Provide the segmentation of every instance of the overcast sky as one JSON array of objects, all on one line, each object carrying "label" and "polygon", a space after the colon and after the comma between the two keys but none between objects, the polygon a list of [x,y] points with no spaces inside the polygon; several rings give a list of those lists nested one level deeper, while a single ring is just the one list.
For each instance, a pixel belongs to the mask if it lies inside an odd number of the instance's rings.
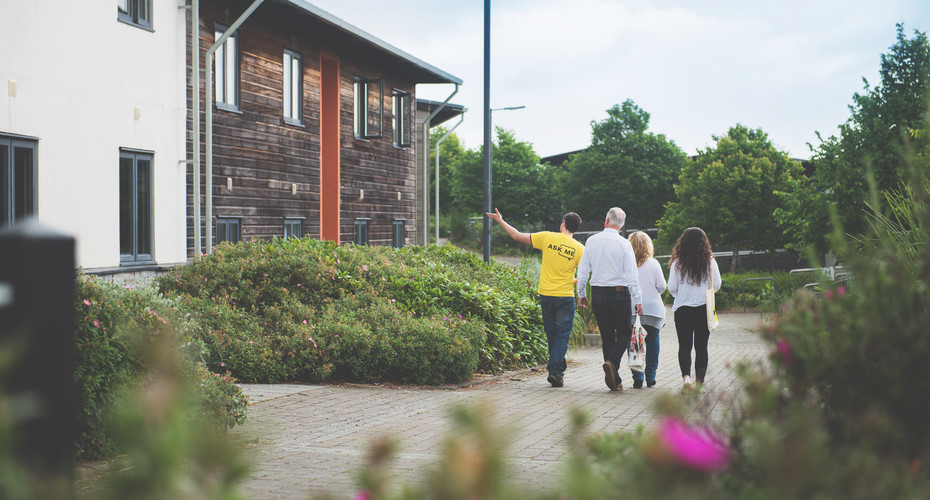
[{"label": "overcast sky", "polygon": [[[513,131],[519,140],[531,143],[541,157],[588,147],[592,122],[606,119],[606,109],[629,98],[651,115],[649,131],[667,136],[689,154],[714,144],[713,136],[722,136],[736,123],[764,130],[776,147],[799,159],[811,156],[806,143],[819,144],[815,132],[830,137],[848,117],[853,94],[864,90],[863,76],[873,85],[879,82],[880,57],[895,43],[895,23],[903,22],[909,39],[915,28],[925,33],[930,27],[930,0],[491,0],[491,108],[526,105],[526,109],[494,112],[494,125]],[[468,149],[483,144],[483,0],[309,0],[315,5],[465,82],[451,101],[468,108],[464,123],[455,130]],[[454,90],[452,85],[419,85],[416,97],[442,101]]]}]

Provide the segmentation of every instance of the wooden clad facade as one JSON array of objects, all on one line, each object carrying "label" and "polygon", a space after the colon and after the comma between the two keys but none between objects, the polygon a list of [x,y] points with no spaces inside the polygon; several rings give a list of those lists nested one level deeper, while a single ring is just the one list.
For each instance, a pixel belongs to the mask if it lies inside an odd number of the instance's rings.
[{"label": "wooden clad facade", "polygon": [[[217,221],[229,218],[239,221],[240,239],[284,237],[286,219],[300,221],[303,236],[354,241],[356,219],[367,220],[369,244],[390,246],[396,221],[404,221],[403,241],[412,243],[416,226],[416,134],[410,134],[405,146],[396,146],[392,126],[394,114],[392,95],[397,91],[409,94],[409,106],[415,106],[415,85],[423,80],[421,74],[379,50],[293,2],[266,1],[237,29],[238,99],[236,106],[213,106],[213,215],[204,217],[203,230],[217,231]],[[355,131],[355,81],[360,77],[382,81],[383,116],[381,137],[359,139]],[[251,3],[246,1],[200,0],[200,60],[214,42],[215,31],[231,25]],[[284,52],[299,56],[302,79],[300,122],[284,119],[285,78]],[[188,169],[188,254],[194,255],[193,177]],[[201,134],[205,145],[205,113],[201,104]],[[205,79],[201,79],[200,103],[205,99]],[[193,152],[192,135],[188,136],[188,152]],[[192,113],[188,112],[188,130],[192,130]],[[414,109],[407,111],[413,129]],[[214,242],[223,240],[223,235],[215,233]],[[327,223],[336,233],[327,236]],[[192,92],[191,79],[188,75],[188,94]],[[202,165],[207,165],[202,148]]]}]

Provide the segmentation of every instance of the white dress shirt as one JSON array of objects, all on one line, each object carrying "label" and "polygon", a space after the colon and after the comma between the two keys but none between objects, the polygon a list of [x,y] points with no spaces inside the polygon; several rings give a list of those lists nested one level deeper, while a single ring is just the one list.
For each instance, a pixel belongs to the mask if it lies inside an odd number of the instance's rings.
[{"label": "white dress shirt", "polygon": [[634,251],[628,240],[620,236],[618,229],[606,228],[603,231],[589,237],[585,243],[585,249],[579,264],[577,290],[579,298],[586,297],[586,283],[590,280],[590,286],[627,286],[634,305],[643,303]]}]

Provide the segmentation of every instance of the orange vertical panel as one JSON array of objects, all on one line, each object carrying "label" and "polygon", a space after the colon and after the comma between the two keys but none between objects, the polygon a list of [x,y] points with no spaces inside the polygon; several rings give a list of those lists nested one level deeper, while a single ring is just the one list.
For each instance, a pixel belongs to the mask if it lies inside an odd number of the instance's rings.
[{"label": "orange vertical panel", "polygon": [[339,60],[335,58],[321,55],[321,108],[320,131],[320,223],[321,239],[330,240],[340,244],[340,88]]}]

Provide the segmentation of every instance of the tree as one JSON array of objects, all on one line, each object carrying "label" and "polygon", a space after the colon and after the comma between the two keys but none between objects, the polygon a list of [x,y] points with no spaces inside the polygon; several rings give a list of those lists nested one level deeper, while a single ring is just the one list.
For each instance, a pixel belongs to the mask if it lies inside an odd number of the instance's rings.
[{"label": "tree", "polygon": [[761,128],[753,130],[738,124],[729,130],[726,136],[714,138],[716,145],[699,152],[697,158],[683,169],[675,188],[678,201],[669,204],[661,221],[659,237],[662,242],[672,244],[685,228],[695,226],[703,228],[715,247],[727,247],[735,252],[731,267],[735,271],[738,259],[738,252],[743,249],[773,250],[784,245],[784,237],[777,227],[773,212],[784,205],[778,193],[792,188],[803,174],[803,169],[799,163],[790,159],[787,154],[776,149]]},{"label": "tree", "polygon": [[589,148],[572,156],[567,162],[558,182],[560,197],[566,209],[579,213],[583,220],[602,220],[609,208],[619,206],[627,212],[627,227],[645,228],[654,226],[663,213],[665,204],[674,199],[673,184],[688,161],[687,155],[673,142],[668,140],[664,135],[647,132],[650,115],[628,98],[622,105],[615,105],[607,110],[608,117],[600,122],[592,122],[592,142]]},{"label": "tree", "polygon": [[[866,79],[864,93],[854,93],[850,119],[839,128],[839,137],[833,136],[823,140],[814,152],[815,173],[810,189],[798,191],[789,204],[823,214],[834,209],[844,230],[852,235],[861,234],[866,228],[871,184],[877,191],[880,211],[887,207],[882,201],[882,192],[898,189],[909,181],[909,163],[914,154],[914,131],[922,129],[927,121],[927,97],[930,90],[930,47],[926,34],[915,30],[913,39],[906,38],[902,24],[897,24],[897,40],[888,53],[881,55],[880,83],[872,89]],[[825,226],[818,231],[795,227],[803,223],[805,213],[782,213],[782,220],[792,219],[797,222],[791,229],[798,242],[818,248],[825,248]]]},{"label": "tree", "polygon": [[[550,220],[553,213],[560,209],[553,199],[551,167],[541,164],[531,144],[517,140],[512,132],[496,126],[497,140],[492,152],[492,204],[512,223],[527,229],[540,226]],[[484,211],[483,180],[483,146],[475,150],[468,150],[462,157],[454,173],[451,187],[456,206],[467,214],[482,215]]]},{"label": "tree", "polygon": [[[466,151],[457,135],[453,133],[447,136],[440,145],[439,157],[440,213],[448,213],[456,205],[452,188],[452,180],[455,176],[455,172],[462,160],[466,155]],[[429,162],[430,182],[429,194],[431,198],[431,207],[435,205],[435,200],[431,197],[435,196],[436,170],[436,142],[448,133],[448,129],[441,126],[430,130],[430,158]]]}]

